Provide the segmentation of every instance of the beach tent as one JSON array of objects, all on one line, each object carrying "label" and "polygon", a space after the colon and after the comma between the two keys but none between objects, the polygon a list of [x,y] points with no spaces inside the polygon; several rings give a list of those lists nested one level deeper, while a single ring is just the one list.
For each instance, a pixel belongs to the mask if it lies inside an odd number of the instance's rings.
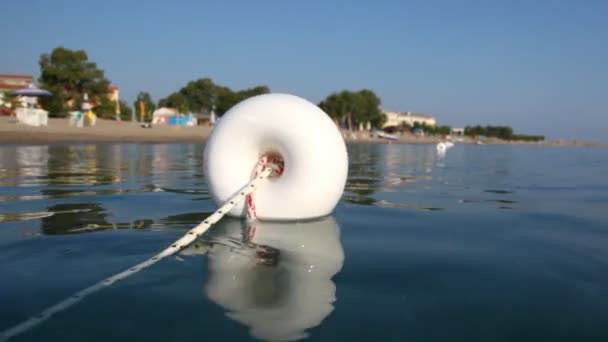
[{"label": "beach tent", "polygon": [[153,112],[152,117],[152,124],[162,124],[182,126],[197,126],[197,119],[192,113],[186,114],[180,114],[176,109],[172,108],[165,107],[161,107]]},{"label": "beach tent", "polygon": [[153,112],[152,117],[152,124],[167,124],[169,120],[169,118],[174,116],[178,113],[176,109],[172,108],[164,107],[160,107]]}]

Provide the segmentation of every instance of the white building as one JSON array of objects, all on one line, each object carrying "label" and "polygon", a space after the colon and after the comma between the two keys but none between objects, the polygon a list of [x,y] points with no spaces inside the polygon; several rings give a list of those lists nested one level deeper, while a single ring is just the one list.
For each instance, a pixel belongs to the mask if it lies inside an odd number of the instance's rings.
[{"label": "white building", "polygon": [[452,128],[451,130],[451,134],[454,135],[464,135],[465,131],[465,129],[463,128]]},{"label": "white building", "polygon": [[384,111],[386,118],[387,119],[382,128],[391,127],[400,127],[404,123],[408,124],[409,126],[413,126],[415,122],[429,126],[436,126],[436,120],[434,117],[427,115],[408,112]]}]

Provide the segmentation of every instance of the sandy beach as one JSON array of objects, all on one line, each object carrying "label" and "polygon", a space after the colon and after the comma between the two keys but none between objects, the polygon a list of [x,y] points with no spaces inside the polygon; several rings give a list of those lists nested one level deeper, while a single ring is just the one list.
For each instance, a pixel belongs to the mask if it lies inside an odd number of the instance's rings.
[{"label": "sandy beach", "polygon": [[[18,123],[14,117],[1,116],[0,121],[0,144],[33,144],[111,142],[165,143],[202,142],[206,141],[213,127],[206,125],[192,127],[157,125],[143,129],[139,123],[125,122],[98,119],[95,127],[69,127],[68,119],[58,118],[50,118],[47,127],[34,127]],[[391,142],[371,136],[368,132],[352,132],[342,131],[346,141],[350,143],[391,143],[414,144],[434,144],[443,140],[441,137],[432,136],[424,137],[407,134],[400,135],[398,141]],[[534,143],[505,141],[498,139],[488,139],[483,143],[488,145],[503,144],[549,146],[569,146],[608,147],[607,144],[562,140],[547,141]],[[467,137],[463,137],[456,143],[474,144],[476,141]]]},{"label": "sandy beach", "polygon": [[[50,118],[47,127],[35,127],[17,123],[15,118],[0,117],[0,143],[25,144],[67,143],[108,142],[174,143],[185,142],[205,142],[213,127],[206,125],[192,127],[160,125],[155,125],[150,128],[142,128],[139,123],[125,122],[117,122],[113,120],[106,120],[98,119],[95,127],[70,127],[68,119]],[[373,137],[367,132],[352,132],[342,131],[346,141],[350,143],[387,143],[386,140]],[[399,140],[391,143],[429,144],[441,141],[441,137],[418,137],[411,135],[402,135]]]},{"label": "sandy beach", "polygon": [[148,128],[142,128],[139,123],[123,122],[98,119],[95,127],[70,127],[67,119],[50,118],[47,127],[35,127],[17,123],[15,117],[0,117],[0,143],[37,144],[72,142],[78,143],[95,142],[140,142],[145,143],[166,142],[201,142],[207,139],[212,128],[208,126],[187,127],[159,125]]}]

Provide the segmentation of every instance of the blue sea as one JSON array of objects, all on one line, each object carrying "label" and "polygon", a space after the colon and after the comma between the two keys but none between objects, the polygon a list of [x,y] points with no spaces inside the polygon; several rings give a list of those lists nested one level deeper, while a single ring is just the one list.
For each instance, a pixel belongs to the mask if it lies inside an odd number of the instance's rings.
[{"label": "blue sea", "polygon": [[[224,219],[184,251],[94,294],[18,336],[14,341],[277,341],[307,339],[311,341],[608,341],[608,149],[523,146],[457,145],[440,157],[433,145],[354,144],[349,146],[350,170],[345,192],[333,215],[322,220],[293,223],[258,222],[253,229],[234,219]],[[117,144],[61,145],[0,145],[0,331],[8,329],[82,289],[146,259],[162,250],[215,210],[202,169],[203,144]]]}]

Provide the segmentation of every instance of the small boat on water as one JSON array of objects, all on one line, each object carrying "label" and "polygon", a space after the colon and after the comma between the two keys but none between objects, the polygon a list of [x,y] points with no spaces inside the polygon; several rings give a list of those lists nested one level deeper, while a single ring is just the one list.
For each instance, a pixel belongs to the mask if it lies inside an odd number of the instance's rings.
[{"label": "small boat on water", "polygon": [[382,131],[377,131],[376,134],[379,138],[381,138],[389,140],[394,141],[398,140],[398,137],[396,135],[392,135],[384,132]]}]

